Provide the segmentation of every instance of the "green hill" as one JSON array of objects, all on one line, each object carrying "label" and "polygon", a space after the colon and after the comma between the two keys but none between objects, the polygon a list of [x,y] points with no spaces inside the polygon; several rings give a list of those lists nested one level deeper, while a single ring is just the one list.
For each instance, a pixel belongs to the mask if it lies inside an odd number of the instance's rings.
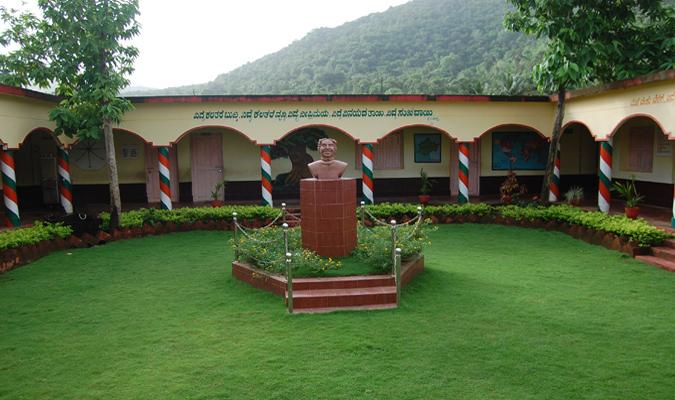
[{"label": "green hill", "polygon": [[375,13],[331,29],[325,28],[317,29],[283,49],[217,77],[214,81],[204,84],[179,87],[143,93],[148,94],[322,94],[417,93],[431,94],[446,93],[477,94],[534,94],[535,89],[531,79],[531,71],[541,47],[532,39],[504,29],[502,22],[506,7],[505,0],[415,0],[380,13]]}]

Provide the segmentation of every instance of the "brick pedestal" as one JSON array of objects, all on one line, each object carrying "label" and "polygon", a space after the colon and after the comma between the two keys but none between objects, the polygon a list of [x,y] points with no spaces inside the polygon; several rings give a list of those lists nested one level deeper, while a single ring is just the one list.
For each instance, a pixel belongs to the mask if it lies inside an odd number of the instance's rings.
[{"label": "brick pedestal", "polygon": [[340,257],[347,256],[357,245],[356,193],[356,180],[352,179],[327,180],[303,179],[300,184],[302,243],[304,248],[312,250],[325,257]]}]

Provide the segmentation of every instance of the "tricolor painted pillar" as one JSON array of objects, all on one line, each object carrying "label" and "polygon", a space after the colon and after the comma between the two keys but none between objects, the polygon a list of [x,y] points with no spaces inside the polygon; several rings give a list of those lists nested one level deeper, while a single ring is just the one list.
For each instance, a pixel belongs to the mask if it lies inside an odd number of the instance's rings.
[{"label": "tricolor painted pillar", "polygon": [[163,146],[158,148],[159,187],[160,185],[160,201],[162,209],[170,210],[172,209],[171,192],[170,167],[169,154],[169,147]]},{"label": "tricolor painted pillar", "polygon": [[263,205],[273,206],[272,192],[271,161],[271,145],[263,145],[260,147],[261,163],[261,181],[262,201]]},{"label": "tricolor painted pillar", "polygon": [[2,174],[3,189],[3,193],[5,208],[6,217],[5,222],[6,227],[16,227],[20,226],[20,220],[18,204],[18,198],[16,190],[16,179],[14,159],[14,151],[4,150],[0,150],[0,158]]},{"label": "tricolor painted pillar", "polygon": [[469,145],[466,143],[459,143],[458,152],[459,167],[458,170],[458,201],[461,205],[469,202]]},{"label": "tricolor painted pillar", "polygon": [[556,202],[560,200],[560,163],[561,165],[560,156],[560,142],[558,142],[556,148],[556,152],[555,156],[553,174],[551,182],[549,184],[549,202]]},{"label": "tricolor painted pillar", "polygon": [[671,221],[671,227],[674,228],[675,228],[675,184],[674,186],[673,201],[673,205]]},{"label": "tricolor painted pillar", "polygon": [[367,204],[374,204],[374,185],[373,162],[374,157],[373,154],[373,144],[362,144],[362,181],[363,201]]},{"label": "tricolor painted pillar", "polygon": [[608,138],[607,140],[600,143],[600,160],[599,183],[598,206],[600,210],[605,213],[609,213],[610,207],[611,195],[612,165],[612,139]]},{"label": "tricolor painted pillar", "polygon": [[68,215],[73,213],[72,181],[71,183],[70,168],[69,153],[66,149],[58,148],[57,152],[58,174],[58,178],[60,201],[64,211]]}]

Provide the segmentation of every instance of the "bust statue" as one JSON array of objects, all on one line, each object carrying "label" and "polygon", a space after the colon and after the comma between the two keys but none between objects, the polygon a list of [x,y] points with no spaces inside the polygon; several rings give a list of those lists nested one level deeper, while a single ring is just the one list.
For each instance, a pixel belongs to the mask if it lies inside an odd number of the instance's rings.
[{"label": "bust statue", "polygon": [[325,180],[340,179],[346,170],[348,164],[344,162],[335,159],[335,153],[337,149],[337,140],[330,138],[323,138],[318,141],[317,151],[320,153],[321,159],[308,164],[309,169],[313,177],[320,180]]}]

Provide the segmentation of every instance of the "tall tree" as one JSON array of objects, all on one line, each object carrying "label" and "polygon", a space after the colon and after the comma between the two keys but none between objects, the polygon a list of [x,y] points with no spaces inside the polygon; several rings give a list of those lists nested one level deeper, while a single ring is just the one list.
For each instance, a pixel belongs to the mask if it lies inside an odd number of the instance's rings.
[{"label": "tall tree", "polygon": [[6,48],[16,46],[17,49],[0,56],[0,82],[7,84],[21,86],[32,84],[42,87],[55,87],[55,93],[62,99],[50,113],[50,117],[56,124],[56,133],[83,139],[104,137],[109,174],[111,207],[111,228],[118,227],[121,208],[119,184],[115,154],[112,125],[119,122],[123,114],[133,107],[129,101],[118,97],[119,92],[130,83],[126,78],[133,70],[133,62],[138,54],[137,48],[124,43],[139,33],[137,0],[38,0],[41,16],[0,7],[0,15],[9,28],[0,34],[0,44]]},{"label": "tall tree", "polygon": [[673,68],[675,61],[675,26],[672,6],[657,0],[508,0],[515,8],[505,16],[505,25],[512,30],[528,33],[547,40],[547,45],[542,62],[534,67],[533,76],[541,92],[556,92],[558,100],[550,144],[548,160],[541,192],[542,200],[548,199],[547,192],[552,178],[555,153],[561,134],[561,128],[565,110],[565,97],[568,90],[584,85],[623,79],[654,71]]}]

